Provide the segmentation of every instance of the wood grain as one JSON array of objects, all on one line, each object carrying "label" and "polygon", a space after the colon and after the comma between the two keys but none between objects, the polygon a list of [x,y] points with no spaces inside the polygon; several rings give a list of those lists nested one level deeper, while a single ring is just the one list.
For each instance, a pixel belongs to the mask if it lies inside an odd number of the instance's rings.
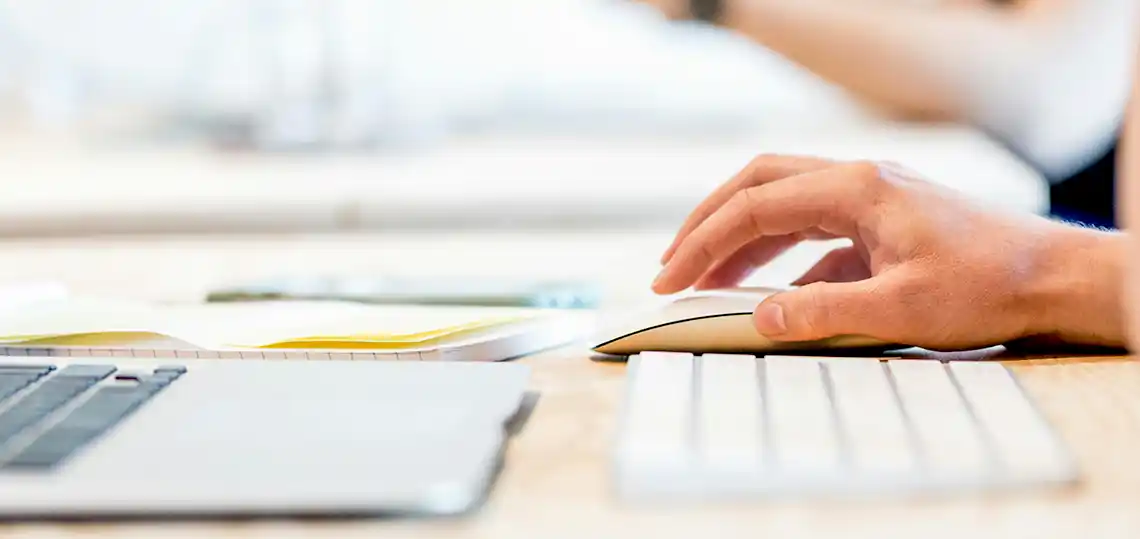
[{"label": "wood grain", "polygon": [[[1140,466],[1135,456],[1140,446],[1140,362],[1120,355],[1022,359],[1000,349],[952,356],[959,359],[998,358],[1010,366],[1077,456],[1084,478],[1077,488],[936,499],[868,500],[851,503],[799,501],[763,502],[710,506],[633,507],[617,502],[609,486],[609,453],[624,388],[625,363],[593,359],[581,344],[521,360],[534,367],[532,388],[541,395],[524,429],[510,442],[505,469],[484,508],[467,517],[444,521],[219,522],[112,525],[25,525],[0,527],[0,538],[177,537],[276,538],[308,537],[573,538],[596,537],[801,537],[912,538],[969,537],[973,538],[1140,537]],[[471,273],[585,277],[597,280],[607,292],[608,306],[621,307],[651,299],[646,288],[656,269],[656,255],[669,240],[667,233],[521,234],[489,235],[401,235],[69,240],[0,243],[0,281],[38,276],[58,277],[84,292],[162,299],[191,299],[219,281],[260,275],[312,271],[416,271],[446,273],[458,270],[447,263],[462,260]],[[806,246],[759,274],[756,280],[774,284],[787,280],[818,257],[824,246]]]}]

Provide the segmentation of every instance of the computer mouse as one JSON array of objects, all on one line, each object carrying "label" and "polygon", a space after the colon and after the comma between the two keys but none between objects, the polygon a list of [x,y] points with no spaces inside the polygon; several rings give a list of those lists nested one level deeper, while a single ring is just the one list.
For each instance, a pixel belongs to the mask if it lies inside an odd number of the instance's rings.
[{"label": "computer mouse", "polygon": [[812,341],[780,342],[767,339],[756,330],[752,321],[752,314],[758,304],[771,295],[786,289],[753,287],[739,287],[698,292],[666,302],[663,306],[628,318],[611,327],[603,328],[592,349],[596,352],[611,355],[632,355],[646,351],[705,353],[743,353],[754,355],[789,352],[824,352],[885,350],[904,347],[868,337],[855,335],[837,337]]}]

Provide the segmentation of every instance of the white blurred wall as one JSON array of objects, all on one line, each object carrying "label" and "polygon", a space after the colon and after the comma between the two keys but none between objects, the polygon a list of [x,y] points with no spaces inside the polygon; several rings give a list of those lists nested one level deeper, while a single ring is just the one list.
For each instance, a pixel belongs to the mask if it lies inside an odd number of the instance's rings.
[{"label": "white blurred wall", "polygon": [[[775,114],[820,118],[861,113],[842,93],[767,50],[732,36],[693,25],[668,24],[652,10],[621,0],[39,0],[0,0],[0,84],[16,85],[35,118],[47,123],[65,123],[94,109],[124,104],[178,117],[202,129],[241,127],[263,146],[428,143],[459,130],[511,130],[619,132],[703,132],[764,125]],[[976,121],[1052,176],[1062,176],[1092,158],[1115,134],[1128,95],[1136,0],[1072,0],[1035,43],[1035,62],[979,77]],[[870,0],[867,9],[887,8],[895,1]]]},{"label": "white blurred wall", "polygon": [[649,9],[626,2],[578,0],[490,0],[195,0],[191,1],[87,0],[0,0],[0,21],[24,50],[16,68],[34,107],[46,117],[65,115],[69,109],[123,101],[199,116],[254,122],[265,140],[313,137],[345,144],[369,140],[428,137],[459,128],[656,130],[664,126],[705,129],[760,122],[768,110],[792,106],[817,107],[821,101],[836,101],[841,93],[761,48],[719,32],[669,24]]}]

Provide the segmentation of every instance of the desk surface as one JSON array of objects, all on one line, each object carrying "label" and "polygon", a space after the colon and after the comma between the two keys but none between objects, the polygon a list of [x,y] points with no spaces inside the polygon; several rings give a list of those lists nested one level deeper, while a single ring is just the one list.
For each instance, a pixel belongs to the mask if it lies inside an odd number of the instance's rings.
[{"label": "desk surface", "polygon": [[[542,395],[524,430],[511,443],[505,469],[488,504],[474,516],[445,522],[305,522],[100,525],[0,527],[0,537],[102,537],[98,534],[135,537],[437,537],[478,538],[767,536],[936,537],[1140,537],[1140,468],[1134,455],[1140,444],[1140,364],[1124,357],[1041,359],[1009,362],[1073,449],[1084,472],[1084,485],[1072,490],[975,498],[898,502],[870,502],[852,505],[805,503],[739,504],[727,507],[677,507],[662,511],[624,508],[613,501],[608,485],[608,455],[625,376],[624,364],[591,361],[584,347],[571,347],[522,360],[534,367],[532,386]],[[447,273],[460,261],[474,273],[595,278],[605,286],[608,305],[619,306],[651,298],[646,288],[657,268],[655,259],[670,237],[666,233],[594,233],[569,234],[282,236],[268,238],[0,241],[0,281],[23,278],[58,278],[80,291],[119,294],[158,299],[192,299],[216,282],[290,271],[412,271]],[[785,282],[818,257],[824,246],[811,245],[792,252],[756,276],[762,282]]]},{"label": "desk surface", "polygon": [[841,159],[878,159],[898,161],[978,198],[1018,211],[1041,212],[1047,210],[1047,186],[1040,175],[993,141],[974,130],[954,126],[877,123],[868,121],[832,124],[773,116],[769,125],[745,132],[656,136],[598,136],[490,137],[458,140],[422,151],[289,155],[219,153],[196,147],[91,145],[73,140],[0,129],[0,204],[0,236],[51,235],[97,232],[253,232],[421,229],[462,226],[489,229],[521,226],[586,228],[676,225],[698,201],[760,153],[812,154]]}]

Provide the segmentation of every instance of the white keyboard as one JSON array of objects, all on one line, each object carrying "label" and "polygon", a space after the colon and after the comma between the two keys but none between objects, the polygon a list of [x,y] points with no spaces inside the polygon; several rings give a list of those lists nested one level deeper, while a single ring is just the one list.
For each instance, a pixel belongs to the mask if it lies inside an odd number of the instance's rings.
[{"label": "white keyboard", "polygon": [[956,490],[976,490],[1072,483],[1079,475],[1071,455],[1012,375],[1001,363],[806,357],[645,353],[630,358],[626,401],[614,460],[616,487],[625,497],[702,497],[818,495],[862,495]]}]

